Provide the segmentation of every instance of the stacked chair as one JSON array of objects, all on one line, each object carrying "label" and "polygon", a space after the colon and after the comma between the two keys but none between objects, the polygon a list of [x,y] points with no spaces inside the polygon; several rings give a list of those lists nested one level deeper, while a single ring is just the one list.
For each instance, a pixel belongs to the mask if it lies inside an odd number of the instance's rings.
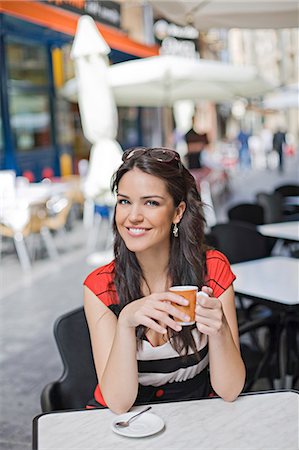
[{"label": "stacked chair", "polygon": [[274,223],[283,221],[283,199],[282,195],[278,192],[268,193],[262,192],[258,192],[256,196],[257,203],[263,208],[264,212],[264,223]]}]

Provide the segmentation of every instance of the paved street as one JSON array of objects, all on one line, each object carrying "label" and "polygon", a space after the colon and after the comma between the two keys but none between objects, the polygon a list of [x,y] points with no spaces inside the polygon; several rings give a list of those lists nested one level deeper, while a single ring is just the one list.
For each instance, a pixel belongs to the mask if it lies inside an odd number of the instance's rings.
[{"label": "paved street", "polygon": [[[41,412],[39,400],[41,391],[45,384],[61,376],[62,366],[56,348],[53,336],[53,323],[58,316],[82,304],[82,283],[85,277],[93,268],[86,262],[87,253],[86,244],[87,237],[81,222],[76,222],[67,236],[56,236],[61,256],[59,261],[52,262],[45,259],[34,262],[31,275],[23,274],[13,249],[4,253],[1,262],[1,296],[0,300],[1,322],[1,403],[0,448],[4,450],[29,450],[31,446],[31,434],[32,418]],[[286,172],[282,176],[275,171],[262,171],[237,173],[231,181],[232,194],[218,207],[216,212],[219,220],[226,220],[225,212],[227,207],[239,201],[254,201],[255,193],[261,191],[269,192],[275,187],[284,183],[298,181],[298,166],[292,157],[286,164]]]}]

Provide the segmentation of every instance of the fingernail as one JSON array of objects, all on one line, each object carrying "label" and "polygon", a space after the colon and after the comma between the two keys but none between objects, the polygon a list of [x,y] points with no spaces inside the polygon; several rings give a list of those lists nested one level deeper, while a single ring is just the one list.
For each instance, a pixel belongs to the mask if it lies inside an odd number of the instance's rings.
[{"label": "fingernail", "polygon": [[182,330],[182,326],[178,325],[176,327],[176,331],[181,331]]},{"label": "fingernail", "polygon": [[190,320],[190,316],[186,315],[184,316],[184,320],[189,321]]}]

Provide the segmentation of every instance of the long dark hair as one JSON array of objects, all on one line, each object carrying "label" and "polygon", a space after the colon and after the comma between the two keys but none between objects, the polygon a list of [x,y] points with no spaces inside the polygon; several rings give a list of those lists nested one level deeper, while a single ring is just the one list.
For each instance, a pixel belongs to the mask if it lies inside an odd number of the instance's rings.
[{"label": "long dark hair", "polygon": [[[203,206],[193,177],[180,161],[163,162],[159,161],[146,152],[144,154],[125,160],[114,175],[112,182],[112,191],[116,193],[121,178],[129,171],[136,167],[143,172],[157,177],[163,180],[169,193],[173,199],[176,208],[183,200],[186,204],[186,209],[179,224],[179,234],[176,239],[170,230],[170,248],[168,272],[172,285],[197,285],[199,289],[203,286],[206,272],[204,236],[204,227],[205,221],[203,213]],[[144,279],[142,271],[134,252],[128,250],[117,229],[114,213],[114,221],[113,226],[114,236],[115,269],[114,282],[119,299],[121,308],[132,301],[145,296],[140,287]],[[168,328],[168,336],[173,347],[179,354],[187,354],[189,346],[196,352],[196,346],[191,331],[191,327],[184,326],[182,331],[178,333]],[[139,346],[146,331],[144,325],[136,328],[137,342]]]}]

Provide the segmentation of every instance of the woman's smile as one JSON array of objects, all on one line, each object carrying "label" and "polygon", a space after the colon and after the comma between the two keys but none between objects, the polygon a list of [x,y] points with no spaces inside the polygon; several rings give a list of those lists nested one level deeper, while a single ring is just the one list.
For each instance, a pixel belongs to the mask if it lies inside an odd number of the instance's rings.
[{"label": "woman's smile", "polygon": [[143,228],[139,227],[127,227],[128,233],[131,236],[136,237],[140,237],[145,235],[150,229]]}]

